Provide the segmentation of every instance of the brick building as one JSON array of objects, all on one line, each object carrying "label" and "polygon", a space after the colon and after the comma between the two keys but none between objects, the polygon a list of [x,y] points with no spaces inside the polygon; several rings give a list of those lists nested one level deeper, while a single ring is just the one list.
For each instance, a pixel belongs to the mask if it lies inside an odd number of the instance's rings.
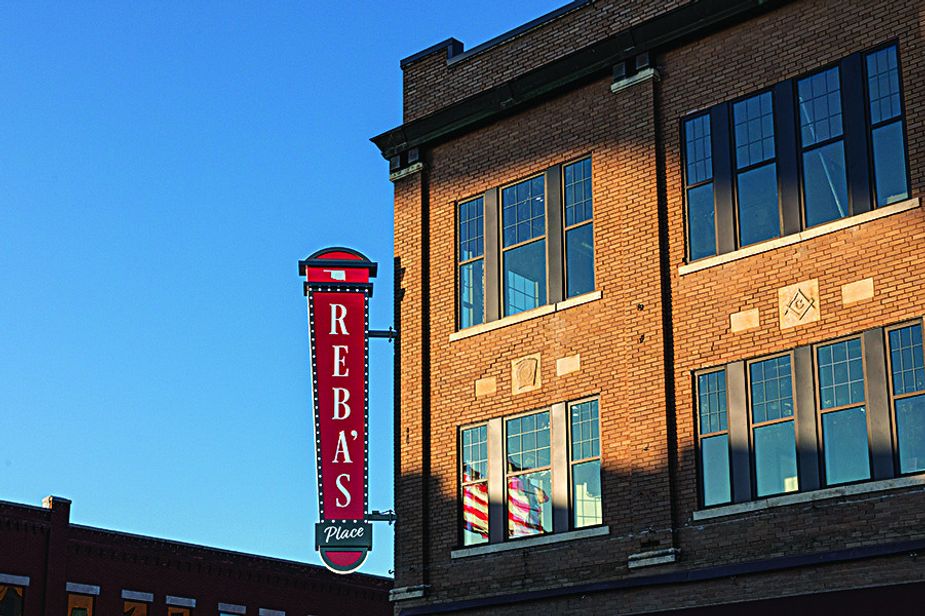
[{"label": "brick building", "polygon": [[114,616],[195,616],[206,615],[301,616],[380,615],[392,613],[387,595],[393,580],[358,573],[342,577],[322,567],[94,528],[70,523],[70,501],[50,496],[41,508],[0,501],[0,616]]},{"label": "brick building", "polygon": [[632,614],[662,611],[689,614],[780,613],[880,613],[925,597],[925,568],[916,556],[925,546],[925,374],[921,319],[925,312],[925,215],[919,203],[925,183],[925,5],[919,0],[663,0],[578,0],[469,51],[453,38],[404,59],[403,124],[373,139],[389,163],[395,196],[396,313],[401,334],[396,449],[396,613]]}]

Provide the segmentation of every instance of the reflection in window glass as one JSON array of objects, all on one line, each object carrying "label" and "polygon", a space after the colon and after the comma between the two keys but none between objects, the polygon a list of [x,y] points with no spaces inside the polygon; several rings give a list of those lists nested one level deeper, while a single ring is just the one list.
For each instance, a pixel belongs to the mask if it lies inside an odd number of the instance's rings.
[{"label": "reflection in window glass", "polygon": [[461,431],[461,455],[463,544],[468,546],[487,542],[489,538],[488,515],[488,476],[487,427],[483,425],[467,429]]},{"label": "reflection in window glass", "polygon": [[552,532],[551,476],[550,471],[550,438],[549,411],[506,420],[508,537],[517,537]]},{"label": "reflection in window glass", "polygon": [[798,481],[795,439],[791,359],[788,355],[753,363],[750,367],[750,395],[754,448],[757,493],[759,497],[798,490]]},{"label": "reflection in window glass", "polygon": [[839,69],[835,67],[798,81],[798,92],[801,133],[805,213],[807,226],[812,226],[847,216],[849,212],[845,163]]},{"label": "reflection in window glass", "polygon": [[832,485],[870,479],[866,414],[864,406],[851,409],[825,413],[822,418],[824,457],[826,485]]},{"label": "reflection in window glass", "polygon": [[716,255],[716,245],[713,182],[690,189],[688,193],[688,210],[690,258],[693,260]]},{"label": "reflection in window glass", "polygon": [[923,361],[922,325],[916,324],[891,330],[889,336],[890,368],[899,454],[900,472],[904,474],[925,470],[925,393],[925,368]]},{"label": "reflection in window glass", "polygon": [[743,169],[775,158],[775,151],[772,100],[771,92],[766,92],[734,104],[733,111],[737,169]]},{"label": "reflection in window glass", "polygon": [[849,212],[847,181],[843,142],[839,141],[804,152],[803,157],[803,172],[806,219],[807,226],[813,226],[847,216]]},{"label": "reflection in window glass", "polygon": [[585,159],[564,167],[564,184],[566,272],[566,297],[572,297],[594,290],[594,257],[592,219],[591,159]]},{"label": "reflection in window glass", "polygon": [[780,233],[780,218],[776,167],[775,163],[769,163],[737,174],[737,193],[739,224],[739,236],[740,246],[746,246],[761,241],[778,237]]},{"label": "reflection in window glass", "polygon": [[502,190],[503,276],[503,297],[504,315],[508,316],[546,304],[546,266],[545,243],[545,185],[543,176],[538,176]]},{"label": "reflection in window glass", "polygon": [[897,53],[895,45],[867,54],[866,63],[871,122],[875,124],[901,116],[900,86]]},{"label": "reflection in window glass", "polygon": [[725,371],[719,371],[703,374],[697,376],[697,397],[700,443],[701,495],[704,506],[709,506],[731,502],[728,430]]},{"label": "reflection in window glass", "polygon": [[484,233],[483,198],[478,198],[458,205],[458,236],[459,240],[458,253],[459,270],[458,274],[459,286],[458,292],[459,312],[459,327],[464,328],[483,323],[484,317]]},{"label": "reflection in window glass", "polygon": [[898,121],[873,129],[872,134],[873,158],[877,200],[877,206],[884,206],[901,201],[909,197],[905,159],[905,147],[902,122]]},{"label": "reflection in window glass", "polygon": [[22,587],[0,584],[0,616],[22,616],[23,612],[23,605],[24,591]]},{"label": "reflection in window glass", "polygon": [[543,305],[546,301],[545,240],[539,240],[505,251],[504,256],[503,274],[504,278],[504,315],[508,316]]},{"label": "reflection in window glass", "polygon": [[484,275],[482,258],[460,266],[459,273],[460,329],[480,324],[484,321]]},{"label": "reflection in window glass", "polygon": [[707,114],[685,121],[685,151],[686,169],[688,232],[688,241],[690,260],[716,255],[716,237],[715,230],[711,133],[710,116]]},{"label": "reflection in window glass", "polygon": [[818,347],[816,352],[819,386],[819,403],[822,413],[822,423],[825,472],[826,484],[832,485],[870,478],[870,470],[866,419],[864,377],[861,343],[859,337],[831,344]]},{"label": "reflection in window glass", "polygon": [[598,401],[592,400],[571,405],[570,422],[572,478],[572,513],[573,527],[578,528],[602,523],[600,463],[600,447]]}]

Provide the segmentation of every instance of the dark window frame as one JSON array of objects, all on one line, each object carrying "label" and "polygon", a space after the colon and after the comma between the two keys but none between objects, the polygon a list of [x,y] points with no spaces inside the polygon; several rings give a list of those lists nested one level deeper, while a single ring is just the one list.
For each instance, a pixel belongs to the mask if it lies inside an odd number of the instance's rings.
[{"label": "dark window frame", "polygon": [[[796,389],[795,366],[795,353],[793,349],[788,351],[780,352],[749,359],[745,362],[746,392],[747,401],[746,408],[748,423],[748,440],[750,467],[750,477],[752,493],[756,499],[795,493],[801,491],[802,481],[800,475],[800,464],[795,453],[795,458],[797,474],[797,489],[762,496],[758,496],[758,483],[757,462],[755,440],[755,432],[757,428],[786,423],[793,423],[794,441],[796,445],[798,430],[798,398]],[[762,422],[754,422],[754,402],[751,388],[752,368],[755,364],[783,357],[789,357],[790,361],[791,395],[793,406],[793,412],[790,416]]]},{"label": "dark window frame", "polygon": [[[541,170],[529,173],[511,181],[496,185],[479,194],[474,194],[453,201],[454,251],[454,319],[456,331],[489,324],[503,318],[514,317],[521,312],[504,315],[504,253],[540,240],[539,236],[507,247],[503,243],[503,190],[538,177],[544,179],[545,227],[543,238],[544,243],[546,298],[536,308],[558,303],[567,299],[567,275],[566,232],[588,224],[592,225],[592,243],[595,290],[598,283],[597,253],[594,249],[594,214],[596,207],[593,200],[594,184],[594,157],[592,152],[588,152]],[[481,324],[462,327],[460,286],[461,266],[479,258],[462,262],[460,252],[459,207],[463,205],[482,197],[483,211],[483,319]],[[587,220],[566,227],[564,173],[567,166],[587,160],[591,163],[592,216]]]},{"label": "dark window frame", "polygon": [[[561,216],[562,268],[562,299],[569,299],[568,290],[569,275],[568,266],[568,244],[567,240],[568,232],[590,224],[592,231],[592,260],[593,278],[592,291],[597,288],[597,268],[593,267],[595,255],[594,247],[594,221],[596,209],[594,202],[593,159],[592,155],[588,153],[577,158],[564,162],[559,165],[561,172],[559,182],[561,196],[560,203]],[[586,160],[589,162],[589,179],[591,195],[590,196],[592,212],[591,217],[568,226],[566,211],[568,205],[565,197],[567,188],[565,178],[566,168],[572,165],[576,165]]]},{"label": "dark window frame", "polygon": [[465,547],[472,547],[480,545],[485,545],[490,542],[492,529],[491,518],[489,509],[488,529],[489,535],[487,540],[481,543],[465,544],[465,515],[464,510],[465,504],[464,489],[469,486],[484,483],[486,487],[486,497],[488,493],[488,489],[490,478],[490,474],[488,470],[488,459],[486,459],[486,471],[484,479],[477,481],[464,481],[463,433],[469,430],[473,430],[484,427],[486,431],[486,457],[488,457],[488,422],[483,421],[459,426],[457,432],[457,493],[459,518],[460,522],[457,526],[458,532],[458,545]]},{"label": "dark window frame", "polygon": [[[553,441],[552,430],[552,407],[544,407],[510,415],[502,418],[502,438],[504,458],[503,480],[504,484],[504,498],[503,505],[505,525],[503,530],[505,541],[516,541],[533,537],[550,535],[556,532],[555,517],[551,514],[552,531],[540,532],[528,535],[510,536],[510,514],[509,481],[510,477],[517,477],[542,472],[549,472],[551,490],[549,495],[550,507],[552,509],[552,487],[554,462],[552,456]],[[508,467],[508,426],[511,421],[537,415],[547,414],[548,423],[546,428],[549,432],[549,445],[550,455],[549,464],[542,466],[535,466],[528,469],[511,472]]]},{"label": "dark window frame", "polygon": [[[694,426],[696,442],[697,486],[699,508],[706,509],[727,506],[735,502],[733,468],[732,443],[730,432],[730,413],[728,397],[729,391],[727,365],[720,365],[694,371],[692,381],[694,404]],[[719,503],[705,504],[705,486],[703,468],[703,451],[702,444],[705,439],[726,435],[727,441],[726,451],[728,463],[728,478],[730,491],[729,500]],[[726,429],[703,434],[701,425],[700,394],[699,378],[713,373],[723,373],[727,400],[726,407]]]},{"label": "dark window frame", "polygon": [[[925,337],[925,319],[920,318],[901,322],[884,328],[884,341],[886,353],[886,371],[888,378],[888,387],[892,452],[896,477],[902,477],[920,474],[925,471],[921,470],[902,472],[900,453],[899,431],[898,426],[896,408],[896,401],[925,395],[925,388],[900,394],[894,394],[894,379],[891,348],[889,337],[891,332],[903,329],[912,326],[919,326],[924,339]],[[925,347],[922,352],[925,353]]]},{"label": "dark window frame", "polygon": [[[566,413],[567,433],[566,442],[568,461],[568,498],[569,530],[575,530],[603,526],[604,483],[603,478],[603,450],[601,446],[600,399],[599,395],[593,395],[566,403]],[[575,519],[574,470],[575,466],[594,461],[599,461],[599,478],[601,489],[601,521],[595,524],[590,524],[579,526],[575,524]],[[573,441],[572,437],[573,425],[571,419],[572,407],[589,402],[597,402],[598,455],[577,460],[573,459]]]},{"label": "dark window frame", "polygon": [[[907,199],[911,197],[911,166],[909,154],[908,127],[901,47],[897,39],[890,39],[753,92],[684,114],[679,121],[679,145],[682,174],[682,204],[685,244],[685,262],[690,263],[741,250],[738,210],[737,177],[743,170],[735,169],[735,153],[733,104],[770,91],[774,116],[778,195],[781,229],[778,238],[790,236],[810,228],[806,216],[806,191],[803,154],[841,140],[843,145],[848,204],[848,214],[820,224],[841,220],[888,205],[878,206],[872,130],[896,122],[901,122]],[[833,68],[838,69],[842,119],[842,135],[804,147],[801,138],[797,84],[802,80]],[[870,113],[866,56],[895,46],[899,81],[900,116],[873,125]],[[695,259],[691,257],[690,190],[713,182],[715,253]],[[706,115],[711,118],[712,178],[693,184],[688,184],[686,123]],[[772,238],[746,245],[757,246],[777,238]]]}]

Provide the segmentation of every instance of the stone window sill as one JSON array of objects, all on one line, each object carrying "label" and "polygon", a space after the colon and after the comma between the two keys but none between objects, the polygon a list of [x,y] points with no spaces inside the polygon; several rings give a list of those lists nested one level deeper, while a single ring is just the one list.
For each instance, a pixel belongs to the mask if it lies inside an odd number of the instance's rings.
[{"label": "stone window sill", "polygon": [[912,487],[925,488],[925,473],[915,475],[885,480],[875,481],[821,489],[810,492],[786,494],[757,500],[701,510],[693,512],[693,521],[699,521],[748,513],[792,505],[833,499],[841,497],[865,494],[888,490]]},{"label": "stone window sill", "polygon": [[502,543],[492,544],[487,544],[454,550],[451,553],[451,558],[455,559],[521,549],[552,544],[593,537],[609,535],[610,531],[609,526],[601,526],[567,532],[550,534],[536,537],[518,539]]},{"label": "stone window sill", "polygon": [[682,276],[783,247],[792,245],[871,221],[914,209],[920,207],[919,198],[913,198],[876,209],[871,211],[837,220],[807,229],[801,232],[752,245],[731,252],[702,259],[679,266],[678,273]]},{"label": "stone window sill", "polygon": [[598,290],[561,301],[554,304],[549,304],[486,323],[466,328],[450,334],[449,339],[452,342],[537,318],[587,303],[601,299],[602,291]]}]

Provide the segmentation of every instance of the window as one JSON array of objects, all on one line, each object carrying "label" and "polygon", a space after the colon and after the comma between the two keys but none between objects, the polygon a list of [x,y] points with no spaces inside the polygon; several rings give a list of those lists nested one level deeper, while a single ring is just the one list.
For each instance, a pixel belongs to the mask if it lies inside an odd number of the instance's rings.
[{"label": "window", "polygon": [[870,478],[870,470],[863,366],[860,337],[817,347],[817,360],[819,391],[818,397],[824,457],[825,481],[827,485],[846,483]]},{"label": "window", "polygon": [[76,594],[68,594],[68,616],[93,616],[94,610],[94,600],[92,596]]},{"label": "window", "polygon": [[457,241],[457,322],[460,329],[470,327],[593,291],[595,286],[593,205],[590,157],[570,163],[551,167],[543,173],[511,185],[488,190],[482,196],[460,202],[456,208]]},{"label": "window", "polygon": [[594,279],[593,218],[591,174],[591,160],[587,158],[576,163],[564,166],[565,243],[566,267],[566,297],[572,297],[593,291],[595,286]]},{"label": "window", "polygon": [[867,53],[853,54],[831,66],[796,79],[784,81],[744,99],[718,105],[683,120],[685,195],[689,261],[702,259],[904,200],[910,197],[901,83],[897,45],[892,44]]},{"label": "window", "polygon": [[707,114],[688,120],[685,124],[686,156],[686,190],[688,210],[688,240],[690,259],[694,260],[715,255],[717,249],[716,245],[711,134],[711,116]]},{"label": "window", "polygon": [[568,403],[560,403],[522,415],[493,419],[484,424],[461,428],[459,433],[461,545],[465,547],[504,542],[603,524],[599,403],[595,397]]},{"label": "window", "polygon": [[459,244],[458,248],[459,314],[460,327],[468,327],[482,323],[484,319],[484,233],[483,198],[478,198],[458,205],[458,232]]},{"label": "window", "polygon": [[898,452],[899,472],[903,474],[925,471],[925,368],[923,362],[922,325],[913,324],[889,330],[889,355],[892,403]]},{"label": "window", "polygon": [[186,607],[168,606],[168,616],[191,616],[191,609]]},{"label": "window", "polygon": [[695,411],[698,433],[700,500],[705,507],[799,491],[803,492],[869,480],[882,480],[925,471],[925,360],[921,319],[885,328],[875,328],[837,340],[803,346],[775,356],[732,362],[722,367],[695,373]]},{"label": "window", "polygon": [[488,496],[487,443],[487,427],[484,425],[461,430],[461,479],[463,533],[463,545],[468,546],[487,542],[489,538]]},{"label": "window", "polygon": [[697,379],[699,446],[701,477],[701,496],[704,506],[709,506],[728,503],[731,498],[729,443],[725,371],[714,371],[698,375]]},{"label": "window", "polygon": [[572,527],[577,528],[602,524],[600,441],[598,407],[598,400],[590,400],[573,404],[570,408],[570,425],[571,495]]},{"label": "window", "polygon": [[798,484],[792,379],[790,354],[755,362],[750,365],[750,391],[751,423],[756,489],[756,496],[761,497],[798,490]]},{"label": "window", "polygon": [[143,602],[127,600],[123,602],[123,616],[148,616],[148,604]]},{"label": "window", "polygon": [[733,113],[736,168],[736,191],[739,226],[739,245],[744,246],[780,236],[780,217],[778,197],[773,118],[772,97],[769,91],[733,104]]},{"label": "window", "polygon": [[878,207],[906,199],[909,195],[905,154],[904,129],[897,49],[894,44],[883,49],[867,54],[865,60],[869,106],[871,137],[876,203]]},{"label": "window", "polygon": [[551,532],[553,528],[551,494],[552,493],[549,412],[543,412],[506,420],[507,496],[508,537],[519,537]]},{"label": "window", "polygon": [[3,584],[0,584],[0,616],[23,616],[24,587]]}]

